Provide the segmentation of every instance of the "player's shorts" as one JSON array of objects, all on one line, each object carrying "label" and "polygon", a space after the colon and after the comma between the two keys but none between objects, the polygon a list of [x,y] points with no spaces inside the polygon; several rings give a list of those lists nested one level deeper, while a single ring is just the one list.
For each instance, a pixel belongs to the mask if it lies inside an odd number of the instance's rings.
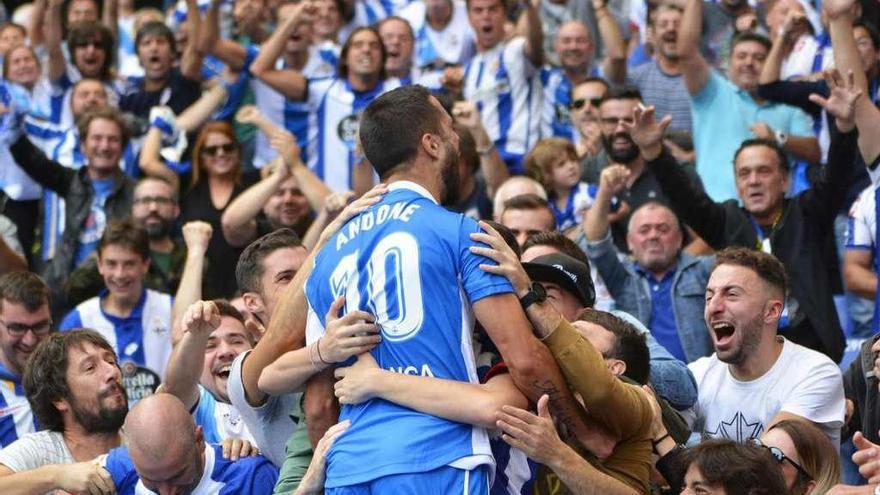
[{"label": "player's shorts", "polygon": [[368,495],[391,494],[444,495],[489,495],[489,465],[482,465],[472,470],[466,470],[445,466],[426,472],[391,475],[375,479],[364,483],[325,489],[325,495]]}]

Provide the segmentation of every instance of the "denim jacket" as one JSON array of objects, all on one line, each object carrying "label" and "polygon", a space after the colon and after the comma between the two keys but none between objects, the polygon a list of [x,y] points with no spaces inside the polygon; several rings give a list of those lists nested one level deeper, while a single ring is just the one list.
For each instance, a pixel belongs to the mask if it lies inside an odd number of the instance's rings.
[{"label": "denim jacket", "polygon": [[[714,257],[695,257],[680,251],[678,258],[672,285],[673,309],[679,337],[682,347],[689,362],[712,354],[713,350],[712,342],[704,320],[705,289],[714,261]],[[650,324],[652,299],[649,283],[644,274],[637,270],[633,261],[621,261],[609,234],[603,240],[587,242],[587,252],[590,259],[596,266],[616,303],[618,309],[634,315],[646,326]]]}]

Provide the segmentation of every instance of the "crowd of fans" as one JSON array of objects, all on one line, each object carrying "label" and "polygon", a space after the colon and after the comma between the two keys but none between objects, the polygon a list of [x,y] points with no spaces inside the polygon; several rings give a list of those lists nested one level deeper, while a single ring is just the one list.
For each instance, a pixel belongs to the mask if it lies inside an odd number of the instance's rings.
[{"label": "crowd of fans", "polygon": [[0,370],[0,494],[464,493],[521,494],[880,494],[880,334],[877,219],[880,202],[880,3],[869,0],[35,0],[9,1],[0,12]]}]

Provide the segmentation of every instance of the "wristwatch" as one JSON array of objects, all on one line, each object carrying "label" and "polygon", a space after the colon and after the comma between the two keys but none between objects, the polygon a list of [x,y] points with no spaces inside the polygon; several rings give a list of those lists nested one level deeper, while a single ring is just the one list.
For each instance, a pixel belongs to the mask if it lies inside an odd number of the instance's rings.
[{"label": "wristwatch", "polygon": [[528,292],[519,299],[521,305],[524,311],[532,304],[545,301],[547,297],[546,291],[542,285],[535,281],[531,281],[528,287]]},{"label": "wristwatch", "polygon": [[775,132],[775,139],[777,143],[780,147],[784,147],[788,140],[788,135],[784,131],[778,130],[776,131]]}]

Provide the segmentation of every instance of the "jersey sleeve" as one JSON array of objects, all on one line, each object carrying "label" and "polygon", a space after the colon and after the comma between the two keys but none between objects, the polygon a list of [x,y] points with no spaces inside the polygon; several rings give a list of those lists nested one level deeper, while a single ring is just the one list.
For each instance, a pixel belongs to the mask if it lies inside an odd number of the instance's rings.
[{"label": "jersey sleeve", "polygon": [[527,41],[525,37],[517,36],[509,41],[503,52],[504,63],[509,69],[511,75],[516,74],[526,78],[534,76],[539,71],[525,55],[525,48]]},{"label": "jersey sleeve", "polygon": [[509,281],[504,277],[483,271],[479,266],[483,264],[496,264],[493,260],[470,252],[469,247],[483,245],[472,240],[469,235],[480,231],[478,224],[474,221],[462,215],[459,236],[459,261],[461,269],[460,278],[469,301],[473,303],[485,297],[505,293],[512,293],[513,289]]},{"label": "jersey sleeve", "polygon": [[125,447],[119,447],[112,450],[102,459],[101,463],[111,476],[118,495],[122,495],[133,494],[139,479],[132,461]]},{"label": "jersey sleeve", "polygon": [[229,478],[223,488],[219,491],[219,495],[258,494],[271,494],[278,479],[278,470],[264,456],[260,455],[259,456],[251,457],[240,460],[235,463],[236,475]]},{"label": "jersey sleeve", "polygon": [[59,326],[59,331],[64,331],[68,330],[82,327],[82,321],[78,310],[75,309],[66,315]]}]

